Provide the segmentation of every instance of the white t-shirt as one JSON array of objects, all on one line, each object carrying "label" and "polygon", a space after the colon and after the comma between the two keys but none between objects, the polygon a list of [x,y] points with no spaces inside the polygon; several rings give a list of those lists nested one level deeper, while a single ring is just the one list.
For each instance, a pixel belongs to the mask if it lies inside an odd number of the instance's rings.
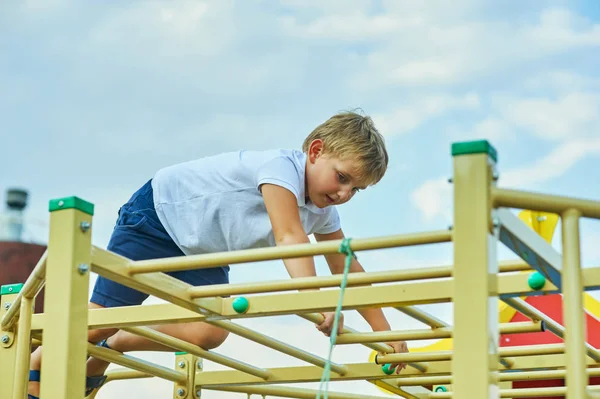
[{"label": "white t-shirt", "polygon": [[159,170],[152,180],[153,197],[157,214],[164,227],[174,241],[186,255],[275,246],[272,228],[260,190],[260,184],[269,183],[281,186],[289,190],[296,196],[301,221],[307,235],[315,233],[327,234],[340,229],[339,216],[334,206],[319,208],[305,201],[305,177],[306,155],[299,150],[280,150],[231,152],[178,164]]}]

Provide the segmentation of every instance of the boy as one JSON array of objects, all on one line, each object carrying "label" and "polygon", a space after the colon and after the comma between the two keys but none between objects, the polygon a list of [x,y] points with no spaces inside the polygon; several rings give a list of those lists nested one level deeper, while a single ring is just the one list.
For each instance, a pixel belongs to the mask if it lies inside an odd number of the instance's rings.
[{"label": "boy", "polygon": [[[360,190],[381,180],[387,168],[388,158],[383,139],[370,118],[351,112],[343,112],[332,117],[317,127],[304,141],[302,150],[239,151],[186,162],[162,169],[119,210],[119,217],[107,249],[134,260],[150,259],[281,245],[309,243],[308,235],[312,233],[317,241],[344,239],[336,206],[347,202]],[[157,326],[156,330],[197,345],[207,350],[220,346],[229,334],[225,330],[200,322]],[[139,305],[148,295],[98,276],[89,308]],[[147,350],[173,351],[162,345],[117,329],[89,330],[88,340],[121,352]],[[168,274],[195,286],[228,283],[229,266],[174,272]],[[284,260],[285,267],[292,278],[316,275],[313,257]],[[87,387],[89,392],[104,382],[108,363],[91,357],[87,364]],[[379,308],[359,311],[374,331],[389,330],[390,326]],[[345,255],[326,255],[327,262],[333,274],[343,273]],[[42,354],[38,348],[31,358],[31,380],[38,381]],[[325,319],[317,328],[328,337],[332,332],[334,312],[324,313]],[[407,352],[406,342],[389,342],[396,352]],[[30,399],[39,392],[39,385],[33,381],[30,385]],[[358,260],[353,260],[350,272],[364,271]],[[396,367],[396,373],[406,366],[401,364]],[[338,333],[344,327],[341,319]]]}]

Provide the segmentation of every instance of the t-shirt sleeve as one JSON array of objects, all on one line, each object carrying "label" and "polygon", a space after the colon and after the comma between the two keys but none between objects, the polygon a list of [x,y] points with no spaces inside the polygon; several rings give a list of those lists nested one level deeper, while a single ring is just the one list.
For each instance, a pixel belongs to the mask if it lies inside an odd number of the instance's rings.
[{"label": "t-shirt sleeve", "polygon": [[324,222],[319,228],[315,230],[315,233],[322,234],[328,234],[340,230],[341,226],[340,218],[337,209],[333,206],[327,208],[327,211],[323,214],[323,218]]},{"label": "t-shirt sleeve", "polygon": [[286,157],[280,156],[267,161],[258,168],[257,173],[257,188],[260,190],[261,185],[266,184],[272,184],[280,186],[287,189],[293,193],[299,202],[301,192],[300,188],[301,180],[297,169],[293,161]]}]

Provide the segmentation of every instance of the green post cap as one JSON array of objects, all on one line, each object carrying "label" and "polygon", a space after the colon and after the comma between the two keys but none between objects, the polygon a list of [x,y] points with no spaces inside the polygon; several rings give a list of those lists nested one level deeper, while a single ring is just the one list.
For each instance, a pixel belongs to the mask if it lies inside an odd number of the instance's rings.
[{"label": "green post cap", "polygon": [[184,351],[177,351],[179,352],[175,352],[176,357],[178,355],[185,355],[188,353]]},{"label": "green post cap", "polygon": [[238,313],[241,314],[245,313],[248,310],[249,306],[249,302],[247,298],[243,297],[239,297],[235,298],[232,304],[233,309]]},{"label": "green post cap", "polygon": [[23,283],[18,283],[16,284],[4,285],[0,287],[0,295],[17,294],[19,293],[24,285]]},{"label": "green post cap", "polygon": [[497,163],[497,152],[495,148],[486,140],[480,140],[478,141],[461,142],[453,143],[451,149],[452,153],[452,156],[456,156],[470,154],[486,153]]},{"label": "green post cap", "polygon": [[536,290],[543,288],[546,282],[546,278],[540,273],[536,271],[530,274],[528,280],[528,284],[531,289]]},{"label": "green post cap", "polygon": [[394,370],[391,368],[391,364],[386,364],[382,366],[382,370],[385,374],[390,375],[392,374]]},{"label": "green post cap", "polygon": [[93,216],[94,212],[94,206],[93,204],[75,196],[70,196],[72,197],[67,197],[55,199],[50,200],[49,205],[49,211],[52,212],[60,210],[74,208]]},{"label": "green post cap", "polygon": [[435,392],[446,392],[448,391],[446,387],[444,386],[439,386],[435,388]]}]

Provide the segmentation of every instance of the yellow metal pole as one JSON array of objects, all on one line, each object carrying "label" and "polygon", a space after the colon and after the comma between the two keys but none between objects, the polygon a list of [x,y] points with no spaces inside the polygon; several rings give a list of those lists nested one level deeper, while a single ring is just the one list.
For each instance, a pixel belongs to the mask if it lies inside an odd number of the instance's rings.
[{"label": "yellow metal pole", "polygon": [[76,197],[69,197],[50,201],[50,230],[46,271],[44,341],[42,362],[40,394],[42,398],[63,399],[81,398],[85,389],[85,369],[87,341],[87,327],[89,276],[89,267],[91,259],[91,224],[94,205]]},{"label": "yellow metal pole", "polygon": [[31,298],[35,297],[44,284],[45,273],[47,254],[46,250],[38,262],[34,269],[31,273],[18,295],[6,314],[0,319],[2,329],[7,329],[13,326],[17,315],[19,314],[21,298],[24,296]]},{"label": "yellow metal pole", "polygon": [[452,359],[453,386],[456,397],[463,399],[495,399],[499,397],[498,375],[498,349],[499,343],[497,281],[498,265],[496,253],[497,239],[493,231],[490,188],[493,182],[493,171],[497,158],[496,151],[486,140],[452,144],[452,151],[454,166],[454,223],[453,230],[454,252],[454,289],[453,294],[454,310],[453,361]]},{"label": "yellow metal pole", "polygon": [[517,190],[494,188],[492,190],[493,202],[495,206],[500,207],[526,209],[561,214],[570,209],[576,209],[580,210],[582,216],[591,218],[600,219],[600,202],[596,201],[544,194]]},{"label": "yellow metal pole", "polygon": [[[224,252],[150,260],[132,262],[127,268],[130,275],[143,273],[160,272],[204,268],[209,268],[221,265],[301,257],[331,254],[339,254],[339,248],[342,240],[333,240],[317,243],[301,244],[276,247],[261,248]],[[428,232],[357,239],[352,240],[351,249],[357,251],[439,243],[452,241],[452,233],[446,230]]]},{"label": "yellow metal pole", "polygon": [[16,355],[17,363],[13,387],[13,399],[20,399],[26,396],[28,381],[28,372],[30,364],[31,344],[31,318],[33,311],[34,304],[32,298],[24,297],[21,301],[20,308],[21,306],[19,321],[17,331],[17,342],[16,340],[17,351]]},{"label": "yellow metal pole", "polygon": [[566,385],[568,393],[568,398],[587,398],[586,388],[588,380],[586,373],[586,352],[585,339],[586,323],[583,305],[583,290],[580,259],[579,220],[581,213],[573,208],[562,214],[563,278],[563,314],[565,329],[566,356],[568,365],[567,370]]},{"label": "yellow metal pole", "polygon": [[[0,376],[0,398],[13,398],[13,382],[16,374],[17,356],[17,346],[14,341],[18,341],[18,336],[15,335],[15,327],[10,328],[4,328],[0,329],[0,363],[1,367]],[[5,285],[0,288],[0,302],[2,305],[0,308],[0,317],[5,315],[12,308],[20,290],[21,290],[24,284],[13,284],[9,285]]]}]

